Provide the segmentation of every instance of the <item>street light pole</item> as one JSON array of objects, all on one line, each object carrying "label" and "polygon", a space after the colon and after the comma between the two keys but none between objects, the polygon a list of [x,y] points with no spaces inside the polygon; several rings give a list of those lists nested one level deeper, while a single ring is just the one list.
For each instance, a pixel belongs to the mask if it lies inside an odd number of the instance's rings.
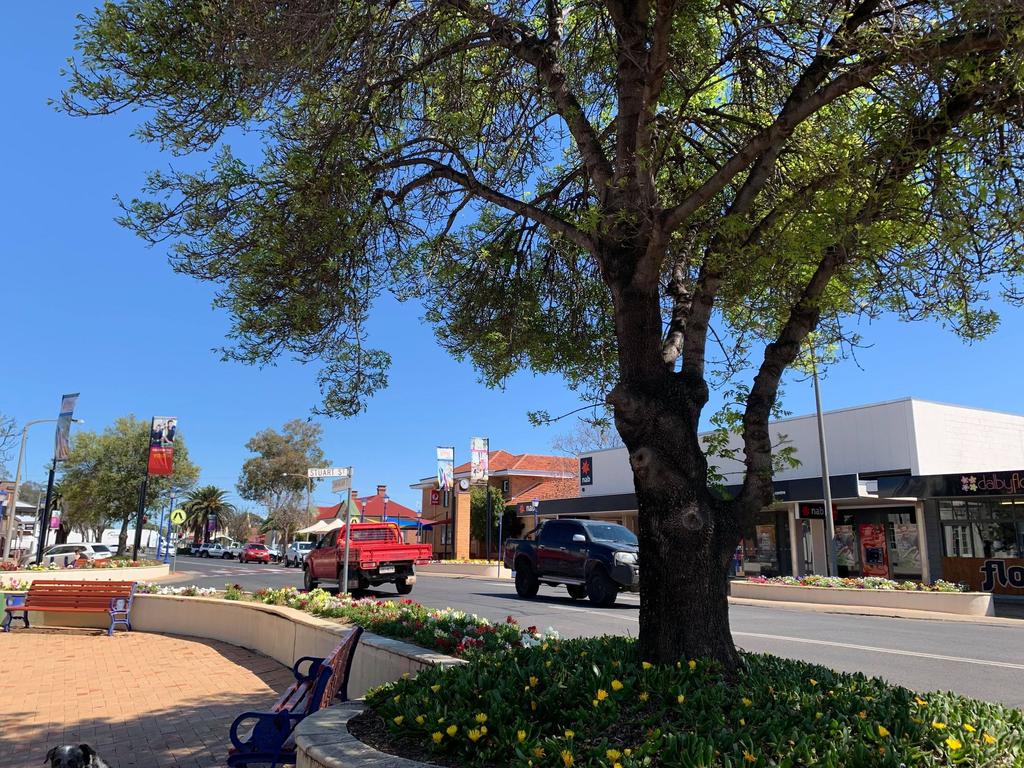
[{"label": "street light pole", "polygon": [[15,531],[18,495],[21,483],[21,472],[23,466],[28,427],[40,423],[55,423],[59,419],[37,419],[28,421],[23,426],[18,459],[13,490],[8,508],[7,522],[2,559],[6,560],[10,555],[11,545]]},{"label": "street light pole", "polygon": [[813,384],[814,388],[822,474],[827,544],[826,549],[826,563],[829,576],[837,577],[837,570],[835,540],[835,531],[832,507],[832,499],[826,443],[826,435],[820,393],[819,381],[816,362],[813,347],[810,348]]}]

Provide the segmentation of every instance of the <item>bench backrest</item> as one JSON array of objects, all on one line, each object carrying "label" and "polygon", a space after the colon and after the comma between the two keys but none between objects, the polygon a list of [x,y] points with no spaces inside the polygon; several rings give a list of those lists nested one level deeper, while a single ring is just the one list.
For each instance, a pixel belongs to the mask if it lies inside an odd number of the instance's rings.
[{"label": "bench backrest", "polygon": [[111,601],[118,598],[128,601],[133,597],[135,582],[127,581],[93,582],[56,580],[52,581],[36,581],[31,584],[26,595],[26,603],[29,607],[35,605],[59,608],[91,608],[106,609],[111,605]]},{"label": "bench backrest", "polygon": [[352,664],[357,644],[363,631],[362,627],[356,626],[348,634],[342,642],[325,661],[325,665],[330,666],[332,671],[319,703],[320,708],[329,706],[337,698],[347,702],[348,694],[347,688]]}]

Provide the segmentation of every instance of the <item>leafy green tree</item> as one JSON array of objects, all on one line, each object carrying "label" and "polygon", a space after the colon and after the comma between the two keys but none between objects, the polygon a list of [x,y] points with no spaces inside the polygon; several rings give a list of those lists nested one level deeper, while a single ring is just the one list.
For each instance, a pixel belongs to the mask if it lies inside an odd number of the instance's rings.
[{"label": "leafy green tree", "polygon": [[[829,344],[856,344],[849,318],[892,312],[905,319],[937,318],[968,339],[986,334],[997,322],[987,300],[999,289],[1009,301],[1021,300],[1022,8],[1016,0],[752,0],[742,2],[613,0],[365,2],[228,3],[193,0],[119,0],[82,19],[62,105],[72,115],[143,108],[140,136],[178,154],[212,157],[207,170],[152,173],[142,199],[126,202],[123,222],[153,244],[171,240],[175,270],[219,284],[217,303],[233,318],[231,358],[264,365],[282,354],[322,362],[323,412],[351,416],[385,383],[389,355],[368,345],[365,323],[372,300],[383,291],[420,298],[444,348],[474,362],[490,385],[521,369],[561,373],[588,403],[609,406],[633,467],[643,553],[640,651],[653,662],[708,655],[731,667],[739,663],[729,630],[726,575],[731,552],[756,511],[772,500],[773,451],[768,422],[785,372],[815,327]],[[726,499],[714,487],[698,431],[712,388],[725,384],[739,394],[731,423],[739,433],[746,470],[741,490]],[[242,128],[264,138],[262,162],[246,162],[222,140]]]},{"label": "leafy green tree", "polygon": [[246,443],[247,450],[255,455],[244,461],[237,485],[239,495],[244,499],[261,503],[267,507],[267,523],[284,533],[286,545],[295,530],[303,525],[310,513],[305,508],[304,497],[308,489],[307,468],[323,466],[327,461],[320,446],[322,427],[318,424],[296,418],[286,423],[280,433],[271,428],[259,432]]},{"label": "leafy green tree", "polygon": [[[150,438],[150,423],[129,415],[118,419],[101,433],[76,429],[68,458],[61,466],[62,472],[61,483],[66,514],[70,525],[96,529],[121,522],[117,553],[122,555],[127,547],[128,528],[137,513],[142,482],[146,475]],[[181,496],[195,485],[200,469],[190,461],[186,442],[180,429],[175,437],[173,474],[169,476],[153,476],[148,480],[145,504],[147,509],[155,509],[170,492]]]},{"label": "leafy green tree", "polygon": [[247,542],[254,530],[258,530],[262,525],[264,521],[261,517],[255,514],[248,508],[236,508],[230,515],[225,516],[227,531],[230,537],[236,541],[243,542]]},{"label": "leafy green tree", "polygon": [[487,502],[489,496],[491,503],[491,517],[492,525],[491,536],[492,548],[497,545],[499,522],[504,511],[506,503],[500,489],[489,486],[475,486],[471,489],[470,496],[471,511],[470,516],[470,536],[482,544],[486,543],[487,527]]},{"label": "leafy green tree", "polygon": [[210,542],[210,532],[209,528],[211,520],[215,521],[217,527],[222,528],[230,522],[235,511],[235,505],[227,501],[227,492],[213,485],[206,485],[191,491],[186,497],[183,507],[187,515],[184,525],[185,529],[193,533],[193,541],[197,544],[201,542]]},{"label": "leafy green tree", "polygon": [[6,479],[9,473],[6,463],[10,458],[17,440],[17,426],[14,419],[0,412],[0,479]]}]

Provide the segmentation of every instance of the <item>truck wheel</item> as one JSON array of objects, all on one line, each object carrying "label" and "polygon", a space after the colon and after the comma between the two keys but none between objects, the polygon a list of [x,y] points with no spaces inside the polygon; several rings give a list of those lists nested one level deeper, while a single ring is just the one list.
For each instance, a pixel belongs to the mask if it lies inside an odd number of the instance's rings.
[{"label": "truck wheel", "polygon": [[586,591],[591,602],[598,606],[603,607],[611,606],[615,602],[618,592],[617,586],[603,569],[595,566],[587,580]]},{"label": "truck wheel", "polygon": [[515,574],[515,585],[517,593],[521,598],[532,598],[537,595],[539,587],[539,583],[536,576],[532,568],[528,563],[524,562],[518,565]]},{"label": "truck wheel", "polygon": [[581,599],[587,596],[587,589],[585,585],[569,584],[567,586],[567,590],[570,597],[575,600]]},{"label": "truck wheel", "polygon": [[413,588],[413,584],[407,583],[405,579],[400,579],[396,581],[396,587],[398,594],[405,595],[410,594]]},{"label": "truck wheel", "polygon": [[315,589],[319,586],[319,581],[312,576],[311,570],[308,566],[304,568],[304,576],[303,580],[305,591],[311,591]]}]

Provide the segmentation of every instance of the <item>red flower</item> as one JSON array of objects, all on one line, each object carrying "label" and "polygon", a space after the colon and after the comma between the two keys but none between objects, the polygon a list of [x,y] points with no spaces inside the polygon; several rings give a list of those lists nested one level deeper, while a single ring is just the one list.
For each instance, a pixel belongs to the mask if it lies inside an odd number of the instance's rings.
[{"label": "red flower", "polygon": [[526,630],[528,634],[532,635],[536,635],[538,632],[538,630],[536,626],[529,626]]},{"label": "red flower", "polygon": [[508,624],[515,625],[519,622],[512,616],[510,615],[506,617],[506,623]]}]

